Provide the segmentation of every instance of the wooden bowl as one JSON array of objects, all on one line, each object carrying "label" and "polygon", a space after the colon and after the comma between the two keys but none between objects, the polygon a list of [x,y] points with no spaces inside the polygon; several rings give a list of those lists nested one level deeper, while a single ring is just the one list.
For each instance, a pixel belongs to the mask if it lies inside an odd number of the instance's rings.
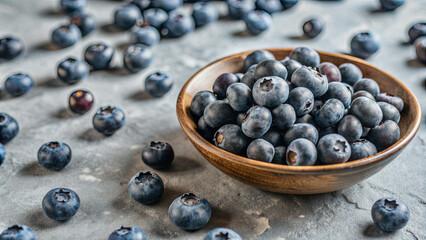
[{"label": "wooden bowl", "polygon": [[[196,125],[190,111],[190,104],[194,95],[201,90],[212,90],[212,86],[215,80],[220,74],[229,72],[233,73],[242,72],[245,57],[253,51],[248,51],[223,58],[210,64],[199,71],[187,82],[181,91],[177,101],[177,116],[183,131],[201,154],[214,166],[228,175],[246,184],[269,191],[292,194],[314,194],[330,192],[347,188],[373,175],[379,171],[399,155],[415,135],[419,127],[421,119],[421,112],[419,102],[410,90],[400,81],[381,70],[360,59],[345,55],[319,52],[322,62],[332,62],[338,66],[343,63],[352,63],[356,65],[362,70],[364,77],[371,78],[377,81],[382,92],[387,92],[399,96],[404,100],[405,106],[399,124],[401,136],[399,141],[387,149],[367,158],[357,160],[339,164],[311,166],[291,166],[274,164],[253,160],[230,153],[217,147],[203,138],[196,130]],[[287,56],[294,49],[284,48],[266,49],[274,54],[275,58],[280,60]]]}]

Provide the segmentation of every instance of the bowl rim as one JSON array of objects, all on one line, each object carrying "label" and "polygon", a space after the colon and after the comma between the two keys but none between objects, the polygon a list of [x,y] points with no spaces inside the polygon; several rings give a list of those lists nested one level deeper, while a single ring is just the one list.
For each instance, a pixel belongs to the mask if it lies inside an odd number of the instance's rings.
[{"label": "bowl rim", "polygon": [[188,87],[195,77],[205,70],[219,62],[229,59],[245,56],[256,50],[277,51],[291,51],[295,48],[268,48],[264,49],[255,49],[238,53],[221,58],[209,64],[198,71],[187,81],[181,90],[178,97],[176,107],[177,117],[182,129],[193,144],[198,145],[205,150],[226,160],[241,165],[245,165],[249,167],[270,172],[283,173],[321,173],[349,169],[365,166],[385,159],[398,152],[406,146],[415,136],[419,128],[421,120],[421,109],[417,98],[409,88],[399,80],[386,72],[361,59],[351,56],[342,54],[317,51],[320,55],[327,55],[330,57],[342,58],[359,64],[366,65],[378,71],[397,82],[408,94],[414,101],[414,106],[411,106],[416,113],[414,122],[407,130],[405,137],[400,138],[397,142],[390,147],[372,156],[365,158],[343,163],[325,165],[303,166],[293,166],[269,163],[264,162],[251,159],[231,153],[217,147],[205,139],[194,129],[190,125],[185,116],[185,110],[183,104],[183,98]]}]

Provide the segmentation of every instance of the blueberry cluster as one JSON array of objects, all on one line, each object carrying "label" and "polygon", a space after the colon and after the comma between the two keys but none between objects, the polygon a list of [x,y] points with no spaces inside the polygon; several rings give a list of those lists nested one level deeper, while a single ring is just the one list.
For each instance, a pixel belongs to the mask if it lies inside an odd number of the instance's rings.
[{"label": "blueberry cluster", "polygon": [[293,166],[308,166],[320,164],[334,164],[368,157],[391,146],[400,139],[400,131],[398,125],[404,106],[402,99],[387,93],[381,93],[379,86],[373,79],[363,77],[361,70],[355,64],[345,63],[338,67],[329,62],[320,62],[320,56],[315,50],[305,47],[295,48],[284,60],[277,61],[270,52],[263,50],[254,51],[245,58],[243,67],[247,70],[240,78],[234,73],[224,73],[215,80],[212,91],[201,91],[194,96],[190,106],[191,112],[196,121],[200,135],[220,148],[232,153],[268,163],[285,164]]}]

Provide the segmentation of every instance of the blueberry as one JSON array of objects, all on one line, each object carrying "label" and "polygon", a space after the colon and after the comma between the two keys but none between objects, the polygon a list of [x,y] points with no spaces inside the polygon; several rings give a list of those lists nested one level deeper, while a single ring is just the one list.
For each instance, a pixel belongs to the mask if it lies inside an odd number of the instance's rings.
[{"label": "blueberry", "polygon": [[131,197],[136,201],[143,204],[151,204],[157,202],[161,197],[164,191],[164,185],[162,180],[160,176],[155,173],[148,171],[143,171],[134,175],[131,179],[128,184],[128,191]]},{"label": "blueberry", "polygon": [[328,81],[326,76],[321,74],[317,69],[313,69],[309,67],[303,66],[294,72],[291,78],[291,83],[296,87],[305,87],[309,89],[313,93],[314,97],[319,97],[325,94],[328,88]]},{"label": "blueberry", "polygon": [[51,41],[54,45],[58,47],[63,48],[69,47],[75,44],[82,39],[82,35],[80,30],[76,25],[72,24],[68,24],[70,25],[63,25],[57,28],[52,32],[51,37]]},{"label": "blueberry", "polygon": [[317,125],[315,119],[312,115],[308,114],[302,116],[297,118],[295,123],[307,123],[312,125],[317,128],[319,127]]},{"label": "blueberry", "polygon": [[140,11],[138,7],[134,5],[129,5],[118,8],[115,12],[114,17],[114,25],[123,30],[127,30],[133,27],[136,23],[142,19],[142,16]]},{"label": "blueberry", "polygon": [[213,85],[213,93],[217,95],[218,99],[224,99],[226,96],[227,89],[231,84],[239,82],[238,81],[238,77],[231,73],[223,73],[216,79]]},{"label": "blueberry", "polygon": [[84,56],[86,62],[95,70],[100,70],[108,68],[113,57],[114,53],[114,49],[110,46],[106,44],[102,43],[97,43],[99,44],[93,44],[88,47],[85,51]]},{"label": "blueberry", "polygon": [[209,126],[213,128],[218,128],[229,123],[233,122],[234,118],[235,118],[234,113],[234,112],[231,106],[225,102],[220,100],[219,100],[212,102],[208,105],[206,107],[204,111],[204,119]]},{"label": "blueberry", "polygon": [[97,22],[93,15],[86,13],[75,13],[77,14],[72,14],[70,20],[71,24],[75,24],[80,30],[83,37],[87,35],[93,31],[97,26]]},{"label": "blueberry", "polygon": [[328,62],[322,62],[319,66],[320,72],[326,76],[329,83],[332,82],[341,82],[341,76],[340,71],[338,67],[332,63]]},{"label": "blueberry", "polygon": [[137,227],[123,227],[123,226],[119,229],[118,229],[111,233],[108,239],[109,240],[146,240],[146,235],[142,230]]},{"label": "blueberry", "polygon": [[134,0],[129,4],[132,4],[138,7],[141,12],[143,12],[145,10],[150,8],[151,6],[151,4],[152,0]]},{"label": "blueberry", "polygon": [[405,3],[405,0],[380,0],[381,6],[383,10],[389,11],[393,11],[401,6]]},{"label": "blueberry", "polygon": [[165,142],[159,142],[151,141],[142,151],[141,157],[143,162],[147,165],[155,169],[162,170],[160,169],[165,169],[170,167],[174,158],[174,151],[172,147],[169,143]]},{"label": "blueberry", "polygon": [[204,113],[204,111],[208,104],[217,100],[215,95],[212,92],[208,91],[201,91],[197,93],[192,100],[190,106],[190,110],[193,115],[198,118],[199,117],[201,117]]},{"label": "blueberry", "polygon": [[278,146],[276,147],[275,148],[275,153],[273,158],[271,162],[272,163],[286,165],[286,147],[282,146]]},{"label": "blueberry", "polygon": [[18,56],[22,53],[24,49],[24,45],[21,39],[12,36],[8,36],[6,37],[0,38],[0,59],[6,59],[10,60],[17,57]]},{"label": "blueberry", "polygon": [[71,94],[69,98],[69,107],[71,111],[77,114],[83,114],[87,112],[92,108],[94,101],[94,97],[92,93],[88,91],[84,90],[77,90],[72,93]]},{"label": "blueberry", "polygon": [[65,221],[70,219],[78,212],[80,205],[80,199],[78,195],[72,190],[64,188],[54,188],[47,193],[44,197],[42,201],[42,206],[44,214],[50,218],[57,221]]},{"label": "blueberry", "polygon": [[211,216],[212,210],[208,202],[205,198],[196,195],[192,193],[186,193],[181,196],[177,198],[171,203],[169,207],[168,212],[169,217],[173,224],[184,230],[197,230],[201,228],[206,225],[209,220]]},{"label": "blueberry", "polygon": [[289,94],[289,89],[288,85],[282,78],[274,76],[264,77],[257,80],[253,87],[252,93],[254,101],[259,105],[264,106],[270,108],[274,108],[287,101]]},{"label": "blueberry", "polygon": [[408,33],[410,40],[411,43],[414,43],[416,40],[417,39],[423,36],[426,36],[426,22],[418,22],[411,26],[408,32]]},{"label": "blueberry", "polygon": [[328,134],[319,139],[317,146],[318,158],[322,163],[326,164],[330,164],[343,163],[349,160],[351,154],[351,150],[350,145],[346,139],[342,136],[338,134]]},{"label": "blueberry", "polygon": [[[254,72],[255,68],[251,68],[244,74],[241,80],[242,83],[246,84],[249,88],[253,88],[253,86],[258,79],[254,76]],[[257,64],[253,65],[251,66],[256,66]]]},{"label": "blueberry", "polygon": [[334,133],[337,133],[337,128],[336,126],[333,126],[329,127],[320,129],[319,134],[319,138],[321,138],[326,135]]},{"label": "blueberry", "polygon": [[286,155],[286,162],[288,165],[295,166],[310,166],[314,165],[317,159],[317,151],[315,145],[310,141],[304,138],[298,138],[291,142],[287,148]]},{"label": "blueberry", "polygon": [[376,126],[381,122],[383,118],[383,114],[379,105],[374,101],[366,97],[358,97],[352,102],[351,107],[351,114],[356,116],[361,122],[363,126],[364,127],[371,128]]},{"label": "blueberry", "polygon": [[324,104],[321,108],[321,109],[317,111],[315,115],[315,119],[317,123],[319,126],[324,128],[332,126],[336,124],[341,120],[344,115],[345,108],[342,102],[336,99],[328,99]]},{"label": "blueberry", "polygon": [[178,14],[170,14],[172,15],[168,17],[170,18],[165,22],[164,27],[161,31],[162,36],[164,36],[170,38],[177,38],[182,36],[194,30],[195,26],[194,20],[191,16]]},{"label": "blueberry", "polygon": [[[204,138],[209,141],[212,141],[215,133],[217,129],[213,128],[210,127],[205,121],[203,116],[199,118],[197,126],[197,132]],[[240,124],[239,126],[241,126]]]},{"label": "blueberry", "polygon": [[362,125],[358,118],[352,115],[345,115],[339,123],[337,130],[337,133],[345,137],[348,142],[352,142],[360,138],[361,138],[362,133],[363,129],[362,130]]},{"label": "blueberry", "polygon": [[145,85],[145,90],[151,95],[155,97],[161,97],[168,93],[172,87],[174,82],[172,78],[167,74],[162,72],[155,72],[146,77],[144,85]]},{"label": "blueberry", "polygon": [[146,9],[143,13],[145,23],[149,24],[149,25],[154,27],[159,30],[160,30],[163,24],[168,20],[168,16],[167,12],[162,9],[158,8],[148,8],[150,9]]},{"label": "blueberry", "polygon": [[227,228],[215,228],[207,233],[207,234],[204,238],[204,240],[224,240],[222,239],[229,240],[242,240],[241,236],[239,234],[232,230]]},{"label": "blueberry", "polygon": [[235,73],[235,77],[236,75],[239,81],[240,82],[241,82],[244,75],[243,73]]},{"label": "blueberry", "polygon": [[361,90],[364,90],[370,93],[375,97],[379,94],[380,90],[379,86],[378,86],[377,82],[372,79],[368,78],[363,78],[359,80],[353,85],[353,87],[355,92],[357,92]]},{"label": "blueberry", "polygon": [[293,7],[294,6],[298,3],[298,0],[280,0],[281,4],[282,4],[284,9],[288,9]]},{"label": "blueberry", "polygon": [[14,138],[15,138],[19,131],[19,127],[17,122],[14,118],[7,114],[3,112],[0,112],[0,143],[5,144],[12,140]]},{"label": "blueberry", "polygon": [[38,151],[37,158],[40,165],[49,170],[59,171],[69,164],[72,156],[72,152],[70,147],[66,143],[53,141],[54,142],[49,142],[42,145]]},{"label": "blueberry", "polygon": [[245,116],[246,114],[246,112],[241,112],[237,114],[236,119],[236,124],[241,127]]},{"label": "blueberry", "polygon": [[351,99],[352,95],[350,91],[345,85],[339,82],[332,82],[328,84],[328,89],[327,91],[322,97],[323,100],[326,101],[330,99],[336,99],[340,100],[343,104],[345,108],[349,107],[351,103]]},{"label": "blueberry", "polygon": [[400,112],[402,111],[404,107],[404,103],[402,99],[401,98],[388,93],[381,93],[377,95],[375,100],[378,102],[385,102],[390,104],[394,106]]},{"label": "blueberry", "polygon": [[10,227],[9,227],[0,234],[0,239],[3,240],[36,240],[34,233],[30,228],[25,225],[14,225]]},{"label": "blueberry", "polygon": [[101,107],[95,114],[93,118],[93,125],[96,130],[106,136],[110,136],[124,125],[125,121],[125,117],[124,112],[120,109],[116,107],[108,106],[104,107]]},{"label": "blueberry", "polygon": [[293,50],[290,54],[290,59],[293,59],[299,62],[303,65],[310,67],[318,67],[320,64],[320,57],[319,55],[314,49],[306,47],[298,47]]},{"label": "blueberry", "polygon": [[308,89],[304,87],[296,87],[290,92],[287,103],[291,105],[294,109],[297,117],[298,116],[299,117],[309,113],[313,108],[314,98],[312,92]]},{"label": "blueberry", "polygon": [[315,99],[313,105],[312,111],[309,114],[313,116],[315,116],[315,115],[318,110],[320,110],[324,103],[323,101],[319,99]]},{"label": "blueberry", "polygon": [[216,146],[227,151],[235,154],[239,154],[247,147],[248,143],[247,137],[244,135],[241,129],[238,125],[232,124],[227,124],[218,129],[214,136],[213,140]]},{"label": "blueberry", "polygon": [[251,142],[247,148],[247,154],[248,158],[264,162],[270,163],[272,160],[274,156],[275,152],[274,146],[270,143],[263,139],[256,139]]},{"label": "blueberry", "polygon": [[61,0],[61,7],[64,12],[67,13],[83,12],[83,11],[87,4],[87,0]]},{"label": "blueberry", "polygon": [[153,54],[150,48],[143,44],[133,44],[128,47],[125,52],[123,57],[123,61],[125,68],[129,71],[134,73],[142,70],[146,68],[152,63],[153,59]]},{"label": "blueberry", "polygon": [[287,79],[287,77],[288,73],[286,68],[281,62],[274,60],[264,60],[256,65],[254,72],[254,77],[258,79],[263,78],[261,77],[276,76],[282,78],[283,80]]},{"label": "blueberry", "polygon": [[281,144],[282,140],[282,135],[280,131],[276,129],[271,127],[262,137],[259,137],[264,140],[265,140],[270,143],[275,147]]},{"label": "blueberry", "polygon": [[279,0],[256,0],[255,5],[256,9],[264,11],[270,14],[272,14],[281,11],[283,7]]},{"label": "blueberry", "polygon": [[371,128],[363,127],[363,131],[361,137],[363,137],[363,138],[367,136]]},{"label": "blueberry", "polygon": [[219,15],[218,11],[214,5],[209,3],[196,3],[193,5],[193,9],[192,16],[194,19],[196,27],[201,27],[210,23],[214,22],[218,20]]},{"label": "blueberry", "polygon": [[373,204],[371,211],[371,215],[374,222],[378,227],[385,231],[389,232],[393,232],[403,228],[408,223],[410,216],[410,212],[408,208],[405,203],[397,199],[393,198],[382,198],[377,201]]},{"label": "blueberry", "polygon": [[269,109],[259,106],[254,106],[248,110],[243,120],[242,126],[242,130],[245,135],[251,138],[258,138],[264,135],[269,129],[272,123],[272,115]]},{"label": "blueberry", "polygon": [[227,5],[229,14],[229,18],[230,17],[234,19],[243,19],[249,11],[253,10],[254,8],[252,1],[248,0],[227,0]]},{"label": "blueberry", "polygon": [[152,3],[151,2],[152,7],[157,8],[159,8],[165,10],[166,12],[170,12],[178,8],[183,5],[183,0],[154,0],[156,1],[151,1]]},{"label": "blueberry", "polygon": [[294,72],[295,71],[301,67],[302,67],[302,64],[295,60],[291,59],[288,57],[284,58],[281,62],[286,68],[288,73],[287,80],[290,80],[292,75]]},{"label": "blueberry", "polygon": [[369,141],[365,139],[359,139],[350,143],[351,151],[351,155],[349,159],[349,161],[356,160],[368,157],[376,154],[377,150],[374,144]]},{"label": "blueberry", "polygon": [[247,30],[253,35],[258,35],[270,28],[272,24],[272,18],[270,14],[264,11],[260,10],[253,10],[249,12],[248,12],[246,16],[244,17],[244,21],[246,25]]},{"label": "blueberry", "polygon": [[364,90],[361,90],[356,92],[352,95],[351,100],[352,101],[357,98],[360,97],[366,97],[374,101],[375,101],[375,100],[374,96],[370,93]]},{"label": "blueberry", "polygon": [[4,163],[5,157],[5,151],[4,146],[1,142],[0,145],[0,166]]},{"label": "blueberry", "polygon": [[[244,60],[244,70],[247,71],[251,66],[259,63],[265,60],[275,60],[275,59],[274,55],[270,52],[265,50],[256,50],[249,54]],[[235,0],[233,1],[237,1],[239,0]]]},{"label": "blueberry", "polygon": [[373,143],[379,151],[381,151],[389,147],[398,141],[400,137],[400,130],[397,124],[391,120],[387,120],[382,122],[378,125],[370,129],[370,130],[367,136],[367,139]]},{"label": "blueberry", "polygon": [[77,60],[73,58],[68,58],[60,62],[57,68],[57,74],[59,79],[63,82],[69,84],[74,84],[80,81],[85,78],[87,78],[90,72],[89,66],[85,61]]},{"label": "blueberry", "polygon": [[426,64],[426,37],[420,37],[414,42],[414,46],[416,51],[417,58],[421,63]]},{"label": "blueberry", "polygon": [[361,70],[355,65],[351,63],[344,63],[339,66],[339,70],[341,75],[342,82],[347,83],[351,85],[353,85],[364,76]]},{"label": "blueberry", "polygon": [[350,43],[351,50],[353,55],[360,58],[365,59],[369,57],[378,51],[380,47],[380,44],[378,36],[371,32],[363,32],[356,34],[352,39]]},{"label": "blueberry", "polygon": [[134,29],[132,29],[131,34],[131,42],[134,43],[138,43],[143,44],[148,46],[152,46],[158,44],[160,40],[160,35],[157,29],[151,26],[141,26],[143,27],[138,27]]},{"label": "blueberry", "polygon": [[273,122],[272,123],[273,126],[281,130],[285,130],[289,128],[295,123],[296,119],[296,114],[294,108],[289,104],[282,104],[277,107],[271,110]]},{"label": "blueberry", "polygon": [[323,28],[323,22],[316,18],[314,18],[307,21],[303,24],[303,29],[304,35],[310,38],[314,38],[320,34],[322,32]]},{"label": "blueberry", "polygon": [[226,93],[226,97],[229,101],[229,105],[236,111],[240,112],[244,112],[248,110],[253,104],[252,92],[251,90],[246,84],[242,83],[232,83],[227,89]]},{"label": "blueberry", "polygon": [[27,74],[19,73],[11,75],[6,79],[4,85],[6,92],[14,96],[15,97],[20,96],[26,93],[33,87],[34,83],[33,79]]},{"label": "blueberry", "polygon": [[378,102],[378,106],[379,105],[381,109],[383,114],[383,118],[382,121],[391,120],[395,122],[395,123],[399,123],[400,119],[400,113],[397,108],[390,104],[386,102]]},{"label": "blueberry", "polygon": [[299,138],[303,138],[307,139],[313,143],[316,144],[318,140],[319,135],[318,131],[313,125],[305,123],[300,123],[292,125],[285,133],[284,132],[283,139],[284,145],[287,146],[294,140]]}]

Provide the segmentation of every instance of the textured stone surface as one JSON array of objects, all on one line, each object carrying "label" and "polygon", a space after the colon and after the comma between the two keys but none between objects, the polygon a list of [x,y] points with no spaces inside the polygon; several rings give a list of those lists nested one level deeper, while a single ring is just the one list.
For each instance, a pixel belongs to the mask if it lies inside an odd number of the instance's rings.
[{"label": "textured stone surface", "polygon": [[[23,38],[26,48],[24,55],[13,61],[0,63],[0,78],[2,83],[9,74],[21,71],[32,74],[37,86],[25,96],[13,99],[2,96],[0,110],[11,114],[19,121],[21,130],[17,138],[6,146],[7,160],[0,168],[0,230],[16,223],[26,224],[35,230],[38,239],[106,239],[109,233],[123,225],[135,225],[144,230],[149,239],[200,239],[213,227],[226,227],[234,229],[247,239],[426,239],[426,191],[426,128],[424,120],[416,137],[401,155],[387,167],[366,181],[342,191],[312,196],[298,196],[269,193],[244,185],[222,174],[201,157],[181,131],[175,113],[175,102],[180,89],[188,78],[204,65],[221,57],[254,48],[308,46],[331,52],[347,52],[349,39],[358,31],[370,29],[380,34],[382,46],[380,52],[368,61],[400,79],[411,88],[422,104],[422,110],[426,113],[425,68],[414,60],[415,52],[412,46],[404,44],[408,38],[406,31],[412,23],[422,20],[426,11],[424,0],[409,0],[405,6],[393,13],[373,13],[379,1],[364,0],[356,1],[302,1],[295,9],[274,15],[273,29],[257,37],[249,37],[243,34],[244,26],[242,22],[223,20],[180,39],[162,41],[160,45],[154,47],[155,59],[151,67],[141,73],[130,75],[123,71],[97,72],[76,86],[64,86],[55,79],[56,63],[68,56],[80,57],[88,44],[99,41],[110,43],[118,49],[114,62],[121,67],[122,50],[129,40],[128,33],[111,31],[109,27],[114,9],[122,4],[118,1],[89,1],[88,11],[95,15],[101,27],[75,46],[61,50],[50,50],[46,47],[50,37],[50,31],[56,26],[67,21],[66,17],[58,13],[57,0],[2,0],[0,4],[0,36],[14,34]],[[165,194],[159,203],[147,206],[132,201],[127,192],[127,181],[139,170],[150,169],[139,160],[142,147],[153,139],[169,141],[175,148],[176,158],[171,170],[158,172],[165,182]],[[95,108],[109,103],[123,108],[127,117],[127,124],[112,137],[104,138],[92,130],[91,119],[95,110],[81,117],[72,116],[66,111],[68,94],[77,88],[90,89],[96,96]],[[204,229],[194,232],[185,232],[172,225],[167,216],[168,206],[174,198],[188,191],[204,196],[213,206],[212,219]],[[382,196],[396,197],[406,202],[411,212],[411,218],[405,229],[393,234],[382,233],[374,226],[370,214],[371,205]],[[45,193],[55,187],[67,187],[77,191],[82,201],[80,212],[71,220],[64,223],[57,223],[44,216],[41,209],[41,201]],[[66,141],[73,149],[73,160],[63,171],[53,172],[42,169],[36,159],[37,150],[43,143],[52,140]],[[151,71],[162,70],[172,75],[176,82],[171,92],[159,100],[150,98],[143,92],[143,80]],[[298,40],[304,20],[320,14],[327,24],[324,32],[315,40]]]}]

